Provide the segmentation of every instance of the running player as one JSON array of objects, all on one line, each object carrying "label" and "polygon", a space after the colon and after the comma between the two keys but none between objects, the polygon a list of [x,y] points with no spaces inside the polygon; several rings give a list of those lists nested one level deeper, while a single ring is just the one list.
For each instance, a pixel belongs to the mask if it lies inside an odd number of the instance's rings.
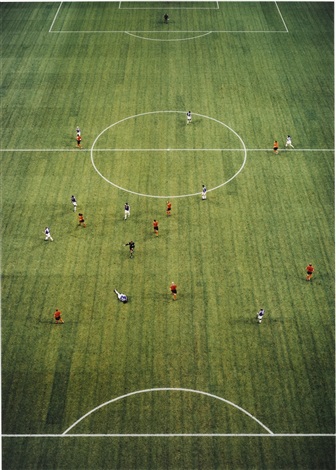
[{"label": "running player", "polygon": [[44,233],[45,235],[45,241],[49,241],[47,240],[53,241],[53,237],[52,239],[49,227],[45,227]]},{"label": "running player", "polygon": [[257,315],[258,324],[259,323],[261,323],[264,315],[265,313],[264,309],[260,309],[260,310]]},{"label": "running player", "polygon": [[83,225],[81,226],[85,228],[86,226],[86,225],[83,214],[81,213],[79,213],[78,216],[78,225]]},{"label": "running player", "polygon": [[177,286],[173,281],[170,286],[171,293],[173,297],[174,302],[175,301],[177,297]]},{"label": "running player", "polygon": [[153,224],[154,232],[157,237],[159,234],[159,230],[158,221],[154,219]]},{"label": "running player", "polygon": [[273,148],[274,154],[278,154],[278,151],[279,145],[277,140],[275,140],[273,146]]},{"label": "running player", "polygon": [[62,315],[61,311],[58,310],[60,309],[56,309],[56,311],[54,313],[54,317],[56,324],[60,323],[63,324],[64,322],[63,318],[62,320]]},{"label": "running player", "polygon": [[77,204],[77,203],[76,199],[74,195],[71,196],[71,201],[73,205],[73,211],[76,212]]},{"label": "running player", "polygon": [[133,241],[128,242],[130,243],[125,244],[125,246],[129,246],[130,252],[130,258],[133,258],[133,255],[135,247],[135,242]]},{"label": "running player", "polygon": [[289,145],[291,148],[295,148],[294,147],[292,144],[292,140],[290,135],[287,135],[286,142],[285,147],[286,145],[286,149]]},{"label": "running player", "polygon": [[128,202],[126,202],[124,208],[124,220],[126,220],[129,216],[130,218],[130,204],[129,206]]},{"label": "running player", "polygon": [[312,265],[313,264],[309,264],[306,268],[306,280],[309,281],[311,280],[315,269],[314,268]]}]

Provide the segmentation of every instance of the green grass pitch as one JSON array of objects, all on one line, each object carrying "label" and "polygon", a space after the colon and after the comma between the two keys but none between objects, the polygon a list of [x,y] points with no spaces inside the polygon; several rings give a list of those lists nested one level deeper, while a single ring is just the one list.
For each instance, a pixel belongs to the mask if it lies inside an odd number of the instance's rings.
[{"label": "green grass pitch", "polygon": [[[215,469],[333,469],[335,460],[334,155],[334,12],[333,2],[70,2],[12,3],[1,3],[1,330],[2,468],[6,470]],[[305,268],[309,262],[316,267],[312,282],[305,282]],[[63,312],[64,325],[53,324],[53,313],[57,307]],[[129,304],[118,303],[114,288],[129,295]],[[172,280],[178,284],[177,300],[173,302],[169,289]],[[82,149],[76,148],[76,125],[82,130]],[[285,150],[286,134],[291,134],[295,149]],[[78,227],[77,212],[83,212],[87,227]],[[54,242],[44,241],[44,227],[49,226]],[[261,325],[255,319],[260,307],[267,312]],[[134,258],[130,260],[127,242],[135,240]],[[124,220],[124,202],[131,205],[131,218]],[[159,237],[154,237],[152,220],[159,220]],[[69,197],[76,195],[79,207],[75,214]],[[165,210],[168,197],[172,203],[172,215],[168,218]],[[279,140],[279,155],[272,154],[273,140]],[[201,200],[202,183],[208,187],[207,200]],[[193,121],[187,126],[186,111],[191,110]],[[170,17],[168,25],[162,21],[166,10]]]}]

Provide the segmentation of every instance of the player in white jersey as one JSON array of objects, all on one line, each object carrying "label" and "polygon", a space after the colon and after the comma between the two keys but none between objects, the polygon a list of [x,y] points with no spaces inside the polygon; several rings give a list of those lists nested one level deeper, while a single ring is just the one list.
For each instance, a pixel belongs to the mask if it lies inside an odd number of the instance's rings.
[{"label": "player in white jersey", "polygon": [[265,312],[264,309],[260,309],[259,313],[258,311],[257,317],[258,323],[261,323]]},{"label": "player in white jersey", "polygon": [[202,200],[206,200],[206,197],[207,189],[205,185],[202,185]]},{"label": "player in white jersey", "polygon": [[129,206],[128,202],[126,202],[124,208],[124,217],[125,221],[129,216],[130,218],[130,204]]},{"label": "player in white jersey", "polygon": [[76,199],[74,195],[71,196],[71,201],[73,205],[73,211],[76,212],[77,204],[77,203]]},{"label": "player in white jersey", "polygon": [[115,290],[114,291],[116,294],[118,298],[118,300],[124,303],[127,303],[128,301],[128,299],[126,295],[118,292],[119,291]]},{"label": "player in white jersey", "polygon": [[294,147],[292,144],[292,140],[290,135],[287,135],[286,142],[286,149],[289,145],[291,148],[295,148]]},{"label": "player in white jersey", "polygon": [[188,111],[187,114],[187,124],[190,124],[192,120],[192,118],[191,111]]},{"label": "player in white jersey", "polygon": [[44,231],[45,237],[45,241],[49,241],[47,240],[53,241],[53,238],[51,236],[50,230],[47,226]]}]

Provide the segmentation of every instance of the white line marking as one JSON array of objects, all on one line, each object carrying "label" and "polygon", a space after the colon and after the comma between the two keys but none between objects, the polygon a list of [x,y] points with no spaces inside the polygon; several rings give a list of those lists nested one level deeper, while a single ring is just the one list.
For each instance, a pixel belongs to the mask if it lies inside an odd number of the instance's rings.
[{"label": "white line marking", "polygon": [[[266,430],[269,434],[273,435],[273,432],[268,428],[260,421],[251,414],[239,406],[230,401],[210,393],[191,389],[179,388],[151,388],[153,389],[148,389],[131,392],[108,401],[96,407],[84,415],[80,418],[68,428],[64,431],[63,435],[65,435],[72,429],[80,422],[93,413],[99,409],[103,408],[105,406],[122,399],[139,394],[152,392],[165,391],[179,391],[193,393],[208,396],[212,398],[217,399],[226,403],[232,406],[241,411],[255,421]],[[172,434],[168,434],[167,436],[172,436]]]},{"label": "white line marking", "polygon": [[85,151],[85,150],[88,151],[91,149],[77,149],[79,148],[73,149],[68,149],[70,148],[62,149],[42,149],[36,148],[34,149],[0,149],[0,152],[77,152],[79,153]]},{"label": "white line marking", "polygon": [[[180,8],[172,7],[166,7],[168,8],[164,8],[164,10],[177,10],[175,11],[184,10],[216,10],[219,8],[215,7],[211,8],[199,7],[184,7]],[[153,7],[146,7],[136,8],[124,7],[120,9],[123,10],[163,10],[163,8]]]},{"label": "white line marking", "polygon": [[[102,175],[96,166],[94,162],[93,154],[95,145],[98,140],[104,132],[113,127],[123,122],[136,117],[162,113],[176,113],[185,114],[185,111],[164,110],[162,111],[155,111],[143,113],[127,117],[107,127],[97,136],[92,145],[91,150],[91,159],[92,165],[97,173],[102,178],[108,183],[115,187],[128,193],[144,197],[164,199],[182,198],[187,197],[197,196],[201,194],[201,192],[194,193],[190,194],[176,195],[165,195],[163,196],[146,194],[140,193],[126,189],[112,182]],[[222,125],[228,129],[235,134],[240,141],[242,145],[241,151],[244,151],[244,159],[242,165],[238,171],[229,179],[223,183],[215,187],[208,189],[208,192],[218,189],[227,184],[235,178],[241,172],[245,165],[247,158],[247,154],[246,147],[242,139],[233,129],[222,122],[214,118],[196,113],[193,113],[194,116],[197,116],[212,120]]]},{"label": "white line marking", "polygon": [[214,433],[202,433],[198,434],[192,433],[166,434],[168,433],[158,434],[134,434],[136,433],[128,434],[97,434],[91,433],[93,434],[2,434],[1,437],[8,438],[49,438],[84,437],[118,437],[116,438],[125,437],[266,437],[270,438],[289,437],[335,437],[336,434],[323,433],[319,434],[275,434],[277,433],[270,434],[264,433],[260,434],[234,433],[236,434]]},{"label": "white line marking", "polygon": [[283,23],[287,33],[289,32],[286,24],[280,10],[276,1],[275,0],[275,4],[279,14]]},{"label": "white line marking", "polygon": [[63,2],[64,1],[62,1],[59,6],[53,20],[49,30],[49,34],[51,32],[53,32],[52,29],[57,17],[60,10],[62,6]]},{"label": "white line marking", "polygon": [[[0,149],[0,153],[3,152],[75,152],[79,153],[91,151],[91,148],[83,149],[70,149],[66,148],[62,149],[37,149]],[[101,149],[97,149],[94,151],[115,152],[152,152],[167,151],[167,149],[159,149],[161,148],[153,149],[140,148],[138,149],[133,148],[128,149],[124,148],[103,148]],[[170,151],[177,151],[181,152],[186,151],[191,151],[195,152],[202,151],[206,152],[209,151],[217,151],[221,152],[226,151],[236,151],[240,152],[244,149],[212,148],[209,149],[205,148],[170,148]],[[297,148],[293,149],[279,149],[280,152],[335,152],[335,149],[302,149]],[[264,151],[273,152],[273,148],[260,148],[250,149],[246,148],[246,151],[251,152],[259,152]]]},{"label": "white line marking", "polygon": [[242,34],[249,33],[247,34],[254,33],[288,33],[288,31],[280,30],[281,31],[273,30],[258,30],[254,31],[242,30],[217,30],[205,31],[201,30],[197,31],[178,31],[180,30],[172,31],[141,31],[143,30],[137,31],[129,31],[115,30],[117,31],[109,30],[79,30],[75,31],[65,30],[54,31],[48,31],[51,33],[70,33],[81,34],[79,33],[88,34],[96,34],[113,33],[111,34],[118,33],[126,33],[124,34],[136,33],[140,34],[141,33],[159,33],[163,34],[178,33],[187,33],[191,34],[198,33],[205,33],[204,35],[212,33],[231,33],[235,34],[236,33]]},{"label": "white line marking", "polygon": [[211,34],[211,31],[203,34],[197,35],[199,36],[194,36],[186,38],[165,39],[152,38],[144,37],[125,31],[125,33],[133,37],[134,37],[145,40],[154,41],[162,41],[167,42],[176,41],[180,41],[191,40],[206,36],[206,35]]},{"label": "white line marking", "polygon": [[[297,148],[293,149],[283,149],[279,148],[279,152],[333,152],[336,150],[334,149],[301,149]],[[270,149],[269,148],[265,148],[263,149],[248,149],[248,151],[255,151],[253,152],[262,151],[270,151]]]}]

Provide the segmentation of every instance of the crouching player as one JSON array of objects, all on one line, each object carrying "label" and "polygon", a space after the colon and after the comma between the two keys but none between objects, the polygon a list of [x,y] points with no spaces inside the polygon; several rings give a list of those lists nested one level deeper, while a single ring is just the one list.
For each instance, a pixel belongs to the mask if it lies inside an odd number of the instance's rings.
[{"label": "crouching player", "polygon": [[128,297],[124,294],[120,293],[116,290],[114,290],[114,291],[118,298],[118,300],[124,303],[127,303],[128,301]]}]

